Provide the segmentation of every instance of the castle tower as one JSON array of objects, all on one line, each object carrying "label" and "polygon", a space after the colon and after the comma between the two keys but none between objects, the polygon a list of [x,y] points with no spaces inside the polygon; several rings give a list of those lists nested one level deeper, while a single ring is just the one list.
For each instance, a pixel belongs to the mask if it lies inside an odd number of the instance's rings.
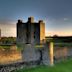
[{"label": "castle tower", "polygon": [[37,44],[44,43],[45,35],[45,23],[41,20],[37,23],[38,22],[34,22],[34,18],[33,17],[29,17],[27,22],[25,23],[24,23],[20,20],[18,20],[17,27],[17,43],[29,44],[27,43],[32,44]]},{"label": "castle tower", "polygon": [[28,20],[28,22],[33,23],[34,21],[34,17],[29,17]]},{"label": "castle tower", "polygon": [[17,27],[17,43],[21,44],[25,44],[27,40],[26,41],[27,37],[27,28],[26,24],[23,23],[22,20],[18,20]]},{"label": "castle tower", "polygon": [[44,24],[43,20],[41,20],[39,21],[40,27],[40,43],[44,43],[45,41],[45,22]]}]

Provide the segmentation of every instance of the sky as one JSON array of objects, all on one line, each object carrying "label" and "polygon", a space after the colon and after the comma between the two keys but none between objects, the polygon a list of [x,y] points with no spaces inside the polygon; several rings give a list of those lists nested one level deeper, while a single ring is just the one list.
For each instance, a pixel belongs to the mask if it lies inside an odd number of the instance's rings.
[{"label": "sky", "polygon": [[4,36],[16,36],[16,24],[18,19],[24,20],[22,21],[25,22],[28,20],[28,17],[33,16],[34,16],[36,22],[38,22],[38,20],[42,20],[40,19],[44,20],[45,24],[45,28],[46,36],[58,35],[61,36],[72,36],[72,0],[0,0],[0,21],[1,35]]}]

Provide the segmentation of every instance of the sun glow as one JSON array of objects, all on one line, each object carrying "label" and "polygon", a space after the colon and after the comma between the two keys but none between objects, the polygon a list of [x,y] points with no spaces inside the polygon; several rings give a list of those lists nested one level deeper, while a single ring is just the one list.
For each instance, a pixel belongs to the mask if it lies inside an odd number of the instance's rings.
[{"label": "sun glow", "polygon": [[72,36],[72,32],[68,31],[52,31],[44,33],[47,35],[45,36],[51,36],[55,35],[62,36]]}]

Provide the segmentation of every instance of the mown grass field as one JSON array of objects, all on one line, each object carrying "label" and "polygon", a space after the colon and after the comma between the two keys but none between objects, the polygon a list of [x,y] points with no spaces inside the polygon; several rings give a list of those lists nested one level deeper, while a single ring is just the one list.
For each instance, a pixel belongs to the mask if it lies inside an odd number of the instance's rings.
[{"label": "mown grass field", "polygon": [[34,68],[26,69],[22,69],[14,72],[72,72],[72,60],[68,60],[66,61],[65,61],[58,63],[53,66],[38,66]]}]

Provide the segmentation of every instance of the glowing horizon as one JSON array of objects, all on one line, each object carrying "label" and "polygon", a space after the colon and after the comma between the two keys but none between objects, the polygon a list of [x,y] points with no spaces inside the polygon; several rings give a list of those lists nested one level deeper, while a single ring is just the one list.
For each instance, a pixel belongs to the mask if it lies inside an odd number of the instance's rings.
[{"label": "glowing horizon", "polygon": [[48,32],[44,33],[47,35],[44,36],[55,36],[53,35],[62,36],[72,36],[72,31],[71,33],[69,32]]},{"label": "glowing horizon", "polygon": [[[7,37],[11,36],[16,37],[16,24],[0,24],[1,34],[1,36],[7,36]],[[62,36],[72,36],[72,34],[71,30],[64,30],[62,31],[58,30],[54,31],[52,30],[48,30],[46,27],[45,30],[45,36],[51,36],[55,35]]]}]

